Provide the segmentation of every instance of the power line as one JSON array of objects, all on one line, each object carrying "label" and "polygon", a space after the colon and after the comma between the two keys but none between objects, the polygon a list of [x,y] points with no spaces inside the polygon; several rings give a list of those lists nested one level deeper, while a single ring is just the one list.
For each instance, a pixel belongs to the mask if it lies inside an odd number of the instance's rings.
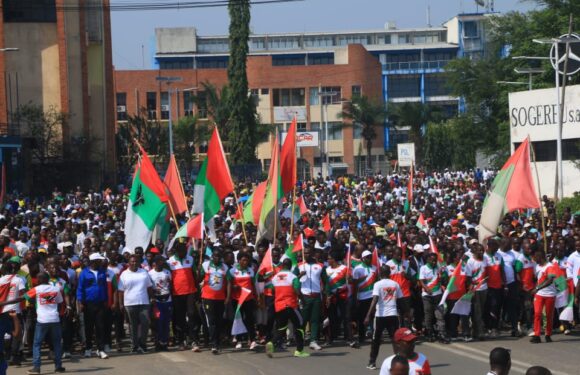
[{"label": "power line", "polygon": [[[96,10],[108,9],[112,11],[133,11],[156,10],[173,10],[202,8],[225,7],[232,3],[242,2],[242,0],[224,0],[202,1],[183,1],[160,2],[158,0],[154,2],[119,2],[105,6],[101,3],[91,2],[80,5],[63,5],[55,6],[55,10],[65,12],[69,11]],[[27,2],[27,3],[4,7],[6,11],[15,10],[38,10],[46,8],[46,4],[34,2]],[[250,0],[249,5],[256,5],[284,3],[303,1],[305,0]]]}]

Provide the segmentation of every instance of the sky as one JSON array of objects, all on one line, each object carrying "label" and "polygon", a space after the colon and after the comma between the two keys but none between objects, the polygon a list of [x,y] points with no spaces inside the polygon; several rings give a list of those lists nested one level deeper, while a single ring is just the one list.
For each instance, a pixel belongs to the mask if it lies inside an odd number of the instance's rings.
[{"label": "sky", "polygon": [[[427,26],[427,8],[430,8],[431,25],[437,26],[461,12],[469,13],[478,11],[474,0],[305,0],[300,2],[254,5],[252,9],[251,29],[255,33],[304,32],[379,29],[383,28],[386,22],[394,21],[399,28],[422,27]],[[154,35],[156,27],[196,27],[198,35],[227,35],[229,19],[226,7],[175,10],[141,11],[112,11],[112,26],[113,60],[116,69],[151,69],[151,57],[154,50]],[[495,10],[500,12],[532,10],[535,6],[530,0],[495,0]],[[177,3],[177,0],[140,0],[141,3],[146,2],[160,3],[165,2]],[[133,2],[139,0],[111,0],[111,4]]]}]

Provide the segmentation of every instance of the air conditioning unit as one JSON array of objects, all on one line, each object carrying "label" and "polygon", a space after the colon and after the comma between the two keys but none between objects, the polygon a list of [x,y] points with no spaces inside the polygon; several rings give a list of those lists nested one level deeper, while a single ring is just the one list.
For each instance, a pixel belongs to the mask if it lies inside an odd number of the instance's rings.
[{"label": "air conditioning unit", "polygon": [[126,112],[126,106],[117,106],[117,112]]},{"label": "air conditioning unit", "polygon": [[162,105],[161,108],[162,111],[169,111],[170,109],[169,105]]}]

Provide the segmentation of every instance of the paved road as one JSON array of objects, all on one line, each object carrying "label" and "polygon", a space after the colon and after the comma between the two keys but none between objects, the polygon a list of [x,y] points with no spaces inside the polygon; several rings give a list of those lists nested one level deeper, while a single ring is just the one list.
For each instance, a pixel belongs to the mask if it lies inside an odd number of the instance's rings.
[{"label": "paved road", "polygon": [[[154,353],[136,356],[125,354],[112,354],[110,359],[104,360],[93,358],[88,359],[75,357],[64,362],[67,372],[73,373],[102,374],[133,374],[154,375],[168,373],[175,375],[203,374],[208,375],[259,375],[346,374],[374,374],[378,375],[378,371],[370,371],[365,368],[368,360],[369,345],[359,349],[352,349],[345,347],[332,347],[312,354],[310,358],[292,358],[292,351],[276,353],[273,359],[269,359],[263,352],[257,353],[245,351],[235,352],[229,349],[224,350],[218,355],[212,355],[207,350],[201,353],[179,352]],[[497,346],[503,346],[512,350],[513,365],[511,374],[524,374],[527,367],[541,364],[551,369],[554,375],[580,375],[580,334],[570,336],[554,335],[554,343],[534,345],[529,343],[527,338],[519,339],[503,338],[491,341],[472,343],[454,343],[449,345],[422,343],[416,349],[429,357],[433,374],[486,374],[489,350]],[[390,344],[386,342],[381,348],[379,358],[383,359],[392,352]],[[20,368],[10,368],[8,374],[25,374],[29,366],[28,362]],[[43,373],[51,373],[53,368],[53,364],[44,360]]]}]

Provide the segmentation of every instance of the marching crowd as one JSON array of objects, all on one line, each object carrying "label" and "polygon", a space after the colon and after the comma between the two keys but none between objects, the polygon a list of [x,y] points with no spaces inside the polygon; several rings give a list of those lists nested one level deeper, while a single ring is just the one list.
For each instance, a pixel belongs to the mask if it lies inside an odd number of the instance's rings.
[{"label": "marching crowd", "polygon": [[[202,240],[157,238],[146,248],[125,248],[123,227],[128,201],[126,188],[100,192],[76,190],[65,194],[56,189],[48,200],[11,196],[0,215],[2,260],[0,284],[0,336],[5,337],[2,374],[7,364],[20,365],[27,356],[32,358],[31,374],[40,374],[42,348],[45,343],[57,372],[65,372],[61,362],[75,352],[104,359],[114,350],[140,354],[148,351],[189,350],[196,353],[207,349],[218,355],[224,346],[264,351],[269,355],[295,345],[294,356],[303,357],[331,345],[347,345],[355,349],[370,341],[369,370],[381,365],[381,374],[430,373],[428,359],[413,350],[417,338],[442,343],[494,339],[501,335],[528,336],[532,343],[550,342],[554,330],[568,335],[574,328],[573,321],[560,320],[562,310],[575,303],[574,314],[577,322],[580,269],[580,213],[556,212],[554,203],[544,197],[542,210],[507,212],[495,236],[479,242],[477,230],[484,199],[495,173],[488,171],[417,173],[412,182],[412,198],[407,196],[408,175],[398,175],[308,180],[297,183],[296,196],[301,197],[308,211],[294,216],[290,196],[279,206],[275,241],[256,241],[257,228],[249,221],[243,228],[233,196],[226,198],[219,214],[213,218],[213,231]],[[384,331],[392,338],[395,355],[377,363]],[[241,201],[251,194],[254,184],[242,181],[235,187]],[[304,238],[300,251],[293,251],[297,238]],[[331,228],[319,225],[328,214]],[[147,347],[150,331],[153,347]]]}]

